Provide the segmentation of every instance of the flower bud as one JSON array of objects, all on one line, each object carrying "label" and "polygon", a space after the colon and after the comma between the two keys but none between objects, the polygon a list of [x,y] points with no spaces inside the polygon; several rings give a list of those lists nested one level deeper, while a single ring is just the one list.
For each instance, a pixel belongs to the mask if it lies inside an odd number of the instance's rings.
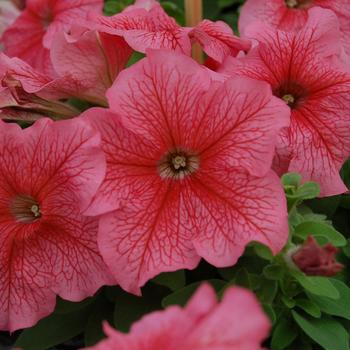
[{"label": "flower bud", "polygon": [[291,256],[292,260],[297,267],[307,275],[320,276],[332,276],[336,274],[343,269],[344,266],[335,260],[335,256],[338,252],[338,249],[329,243],[322,247],[318,244],[316,240],[310,235],[306,240],[303,245],[298,248]]}]

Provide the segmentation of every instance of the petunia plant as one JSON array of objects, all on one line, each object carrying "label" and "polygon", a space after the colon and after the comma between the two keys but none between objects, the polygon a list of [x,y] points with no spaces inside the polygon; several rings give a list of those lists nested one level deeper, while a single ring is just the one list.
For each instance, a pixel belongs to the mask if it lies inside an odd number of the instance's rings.
[{"label": "petunia plant", "polygon": [[350,26],[350,2],[346,0],[105,0],[0,0],[0,349],[44,350],[48,349],[137,350],[349,350],[350,320]]}]

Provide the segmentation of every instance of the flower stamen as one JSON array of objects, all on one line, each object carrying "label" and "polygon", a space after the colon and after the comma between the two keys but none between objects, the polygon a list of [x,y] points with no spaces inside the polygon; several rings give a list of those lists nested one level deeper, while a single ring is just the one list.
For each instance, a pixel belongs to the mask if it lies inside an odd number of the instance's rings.
[{"label": "flower stamen", "polygon": [[12,200],[10,204],[10,210],[12,214],[18,222],[25,223],[32,223],[40,219],[42,215],[39,204],[35,199],[30,196],[26,195],[16,195]]},{"label": "flower stamen", "polygon": [[295,8],[298,9],[308,8],[311,4],[312,1],[310,0],[285,0],[285,3],[287,7],[295,9]]},{"label": "flower stamen", "polygon": [[298,5],[298,1],[296,0],[285,0],[285,2],[287,6],[287,7],[292,8],[296,8]]},{"label": "flower stamen", "polygon": [[163,178],[182,179],[186,176],[191,174],[196,171],[199,167],[199,160],[198,156],[189,151],[185,151],[177,149],[166,154],[160,161],[158,165],[158,170],[161,177]]},{"label": "flower stamen", "polygon": [[185,168],[186,166],[186,158],[183,156],[178,155],[172,158],[172,163],[175,169],[178,170],[181,168]]},{"label": "flower stamen", "polygon": [[283,96],[282,99],[290,106],[294,104],[295,103],[295,99],[293,95],[289,94],[287,94]]}]

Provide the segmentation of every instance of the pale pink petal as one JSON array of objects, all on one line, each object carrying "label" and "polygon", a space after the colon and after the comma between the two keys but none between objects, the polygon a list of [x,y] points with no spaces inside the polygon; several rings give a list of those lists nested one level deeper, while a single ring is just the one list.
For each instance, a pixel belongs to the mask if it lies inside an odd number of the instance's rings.
[{"label": "pale pink petal", "polygon": [[1,1],[0,4],[0,38],[1,36],[8,26],[12,24],[20,13],[20,11],[9,1]]},{"label": "pale pink petal", "polygon": [[246,244],[252,241],[258,241],[268,246],[274,253],[278,253],[284,246],[288,237],[288,230],[286,205],[283,191],[278,177],[272,172],[261,178],[252,177],[237,169],[227,168],[222,164],[218,163],[204,171],[196,173],[196,187],[192,186],[192,209],[197,221],[196,230],[197,234],[192,237],[197,253],[216,266],[230,266],[234,264],[244,251]]},{"label": "pale pink petal", "polygon": [[[308,14],[308,18],[302,31],[295,34],[294,40],[291,35],[286,32],[279,31],[278,33],[280,41],[284,41],[288,43],[287,46],[299,46],[299,49],[306,50],[304,53],[305,56],[312,53],[327,58],[335,55],[340,56],[342,48],[339,27],[339,22],[336,16],[332,11],[316,7],[309,10]],[[270,43],[271,39],[276,36],[276,30],[267,25],[260,22],[255,22],[247,27],[245,32],[246,36],[252,39],[257,39],[259,42]],[[291,40],[295,41],[294,44]]]},{"label": "pale pink petal", "polygon": [[263,175],[269,171],[275,150],[275,145],[278,134],[282,128],[289,125],[290,110],[283,102],[272,96],[270,86],[254,80],[238,77],[229,79],[223,84],[212,85],[207,94],[203,96],[192,122],[188,127],[189,148],[198,150],[203,162],[212,157],[219,157],[232,166],[242,167],[246,169],[252,174],[258,176]]},{"label": "pale pink petal", "polygon": [[191,298],[187,304],[185,310],[190,316],[198,321],[212,311],[218,304],[217,299],[215,292],[211,286],[207,283],[203,283],[196,291],[196,292]]},{"label": "pale pink petal", "polygon": [[270,327],[270,323],[267,317],[262,310],[254,295],[249,291],[237,287],[226,290],[222,302],[213,311],[209,313],[186,339],[181,349],[186,350],[261,350],[261,344],[264,339],[268,337]]},{"label": "pale pink petal", "polygon": [[158,175],[146,176],[134,175],[139,177],[139,191],[130,195],[132,205],[126,206],[116,211],[101,217],[99,231],[99,247],[103,257],[119,284],[126,290],[136,294],[140,293],[139,287],[145,284],[148,280],[162,272],[173,271],[184,268],[193,269],[198,265],[200,258],[195,252],[191,239],[195,233],[190,210],[191,203],[188,203],[188,196],[182,188],[183,184],[164,183]]},{"label": "pale pink petal", "polygon": [[61,77],[71,77],[60,87],[72,95],[91,102],[104,105],[106,101],[105,93],[112,84],[119,72],[124,69],[131,55],[132,51],[122,38],[103,33],[100,34],[94,31],[87,31],[75,40],[71,39],[63,33],[58,34],[55,38],[51,51],[51,59],[55,70]]},{"label": "pale pink petal", "polygon": [[[242,35],[246,35],[246,28],[253,23],[259,21],[267,24],[275,28],[288,31],[302,30],[310,15],[310,11],[315,7],[319,7],[331,10],[336,14],[339,20],[342,39],[342,43],[348,55],[350,52],[350,43],[349,39],[350,33],[350,10],[348,0],[314,0],[293,8],[288,7],[284,0],[272,0],[268,1],[262,0],[247,0],[241,10],[241,14],[239,20],[239,29]],[[319,27],[322,31],[322,26]]]},{"label": "pale pink petal", "polygon": [[165,48],[181,52],[190,55],[191,51],[191,44],[186,29],[178,25],[174,19],[168,16],[159,4],[147,9],[140,7],[136,7],[111,17],[95,16],[91,17],[96,24],[96,28],[100,31],[106,32],[111,34],[123,36],[127,43],[135,50],[145,53],[147,49],[158,49]]},{"label": "pale pink petal", "polygon": [[247,26],[257,21],[263,22],[280,29],[293,30],[302,26],[303,26],[307,19],[307,9],[303,9],[296,11],[295,9],[291,9],[286,6],[285,0],[271,0],[267,1],[263,0],[247,0],[242,7],[239,19],[239,30],[241,35],[245,36],[245,30]]},{"label": "pale pink petal", "polygon": [[[179,349],[188,350],[262,350],[261,343],[269,335],[270,323],[267,317],[263,312],[254,294],[241,288],[230,288],[226,290],[222,302],[218,305],[213,288],[208,285],[202,285],[191,298],[186,308],[182,309],[176,306],[169,307],[164,311],[157,311],[145,316],[133,325],[128,334],[123,334],[104,323],[104,329],[108,338],[89,350],[112,350],[116,349],[141,350],[175,350]],[[193,317],[190,309],[193,304],[203,310],[201,317]],[[207,304],[212,300],[213,306],[205,311],[198,303]]]},{"label": "pale pink petal", "polygon": [[119,114],[123,124],[132,130],[143,135],[151,141],[162,139],[164,146],[175,146],[174,142],[181,144],[186,132],[181,125],[180,129],[178,118],[185,121],[185,118],[189,120],[193,119],[196,112],[196,106],[199,98],[209,87],[211,78],[207,71],[189,57],[166,50],[149,50],[148,59],[144,59],[121,73],[107,94],[110,107]]},{"label": "pale pink petal", "polygon": [[218,62],[222,63],[227,56],[236,56],[239,51],[248,51],[252,45],[249,40],[239,38],[234,35],[232,30],[226,23],[221,21],[213,22],[208,20],[204,20],[195,27],[189,32],[189,36],[195,41],[199,42],[206,54]]},{"label": "pale pink petal", "polygon": [[101,13],[103,4],[103,0],[28,0],[26,3],[26,8],[16,20],[4,33],[2,40],[4,44],[4,51],[8,56],[20,58],[42,72],[50,75],[54,78],[55,74],[51,63],[49,50],[55,35],[62,30],[67,32],[75,21],[82,21],[87,18],[87,14],[91,11]]},{"label": "pale pink petal", "polygon": [[[95,196],[90,206],[85,213],[87,215],[98,215],[112,211],[129,203],[131,193],[135,193],[137,197],[146,191],[146,186],[143,181],[152,183],[157,176],[155,159],[161,158],[165,150],[154,144],[126,129],[121,124],[118,115],[109,110],[98,108],[94,108],[88,110],[82,114],[82,119],[87,120],[94,128],[100,132],[103,141],[102,147],[107,159],[107,169],[104,181]],[[139,176],[135,176],[135,173],[140,170]]]},{"label": "pale pink petal", "polygon": [[34,94],[46,99],[58,99],[67,97],[67,93],[61,88],[66,79],[53,79],[46,75],[34,69],[30,65],[18,58],[11,58],[0,52],[0,77],[2,80],[2,84],[6,86],[6,79],[11,79],[11,81],[17,81],[20,85],[27,93]]}]

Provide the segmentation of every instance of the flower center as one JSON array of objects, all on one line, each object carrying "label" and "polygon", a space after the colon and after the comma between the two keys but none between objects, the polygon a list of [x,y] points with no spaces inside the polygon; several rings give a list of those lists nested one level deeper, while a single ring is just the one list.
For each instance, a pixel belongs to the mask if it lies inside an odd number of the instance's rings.
[{"label": "flower center", "polygon": [[16,195],[12,200],[10,204],[10,210],[12,214],[18,222],[25,223],[32,223],[40,219],[42,215],[40,209],[39,203],[34,199],[30,196],[24,195]]},{"label": "flower center", "polygon": [[193,173],[199,168],[199,160],[198,156],[189,151],[185,151],[180,149],[175,149],[174,151],[170,151],[162,158],[158,164],[158,169],[159,173],[162,178],[183,179],[184,177]]},{"label": "flower center", "polygon": [[290,106],[294,104],[295,100],[294,96],[290,94],[287,94],[283,96],[282,99]]},{"label": "flower center", "polygon": [[280,98],[286,102],[290,108],[294,109],[297,108],[303,104],[306,100],[309,94],[308,90],[303,87],[299,83],[291,81],[287,81],[287,82],[282,83],[278,88],[274,90],[274,95]]},{"label": "flower center", "polygon": [[285,3],[287,7],[291,8],[295,8],[299,9],[304,8],[308,8],[310,5],[312,1],[313,0],[285,0]]}]

